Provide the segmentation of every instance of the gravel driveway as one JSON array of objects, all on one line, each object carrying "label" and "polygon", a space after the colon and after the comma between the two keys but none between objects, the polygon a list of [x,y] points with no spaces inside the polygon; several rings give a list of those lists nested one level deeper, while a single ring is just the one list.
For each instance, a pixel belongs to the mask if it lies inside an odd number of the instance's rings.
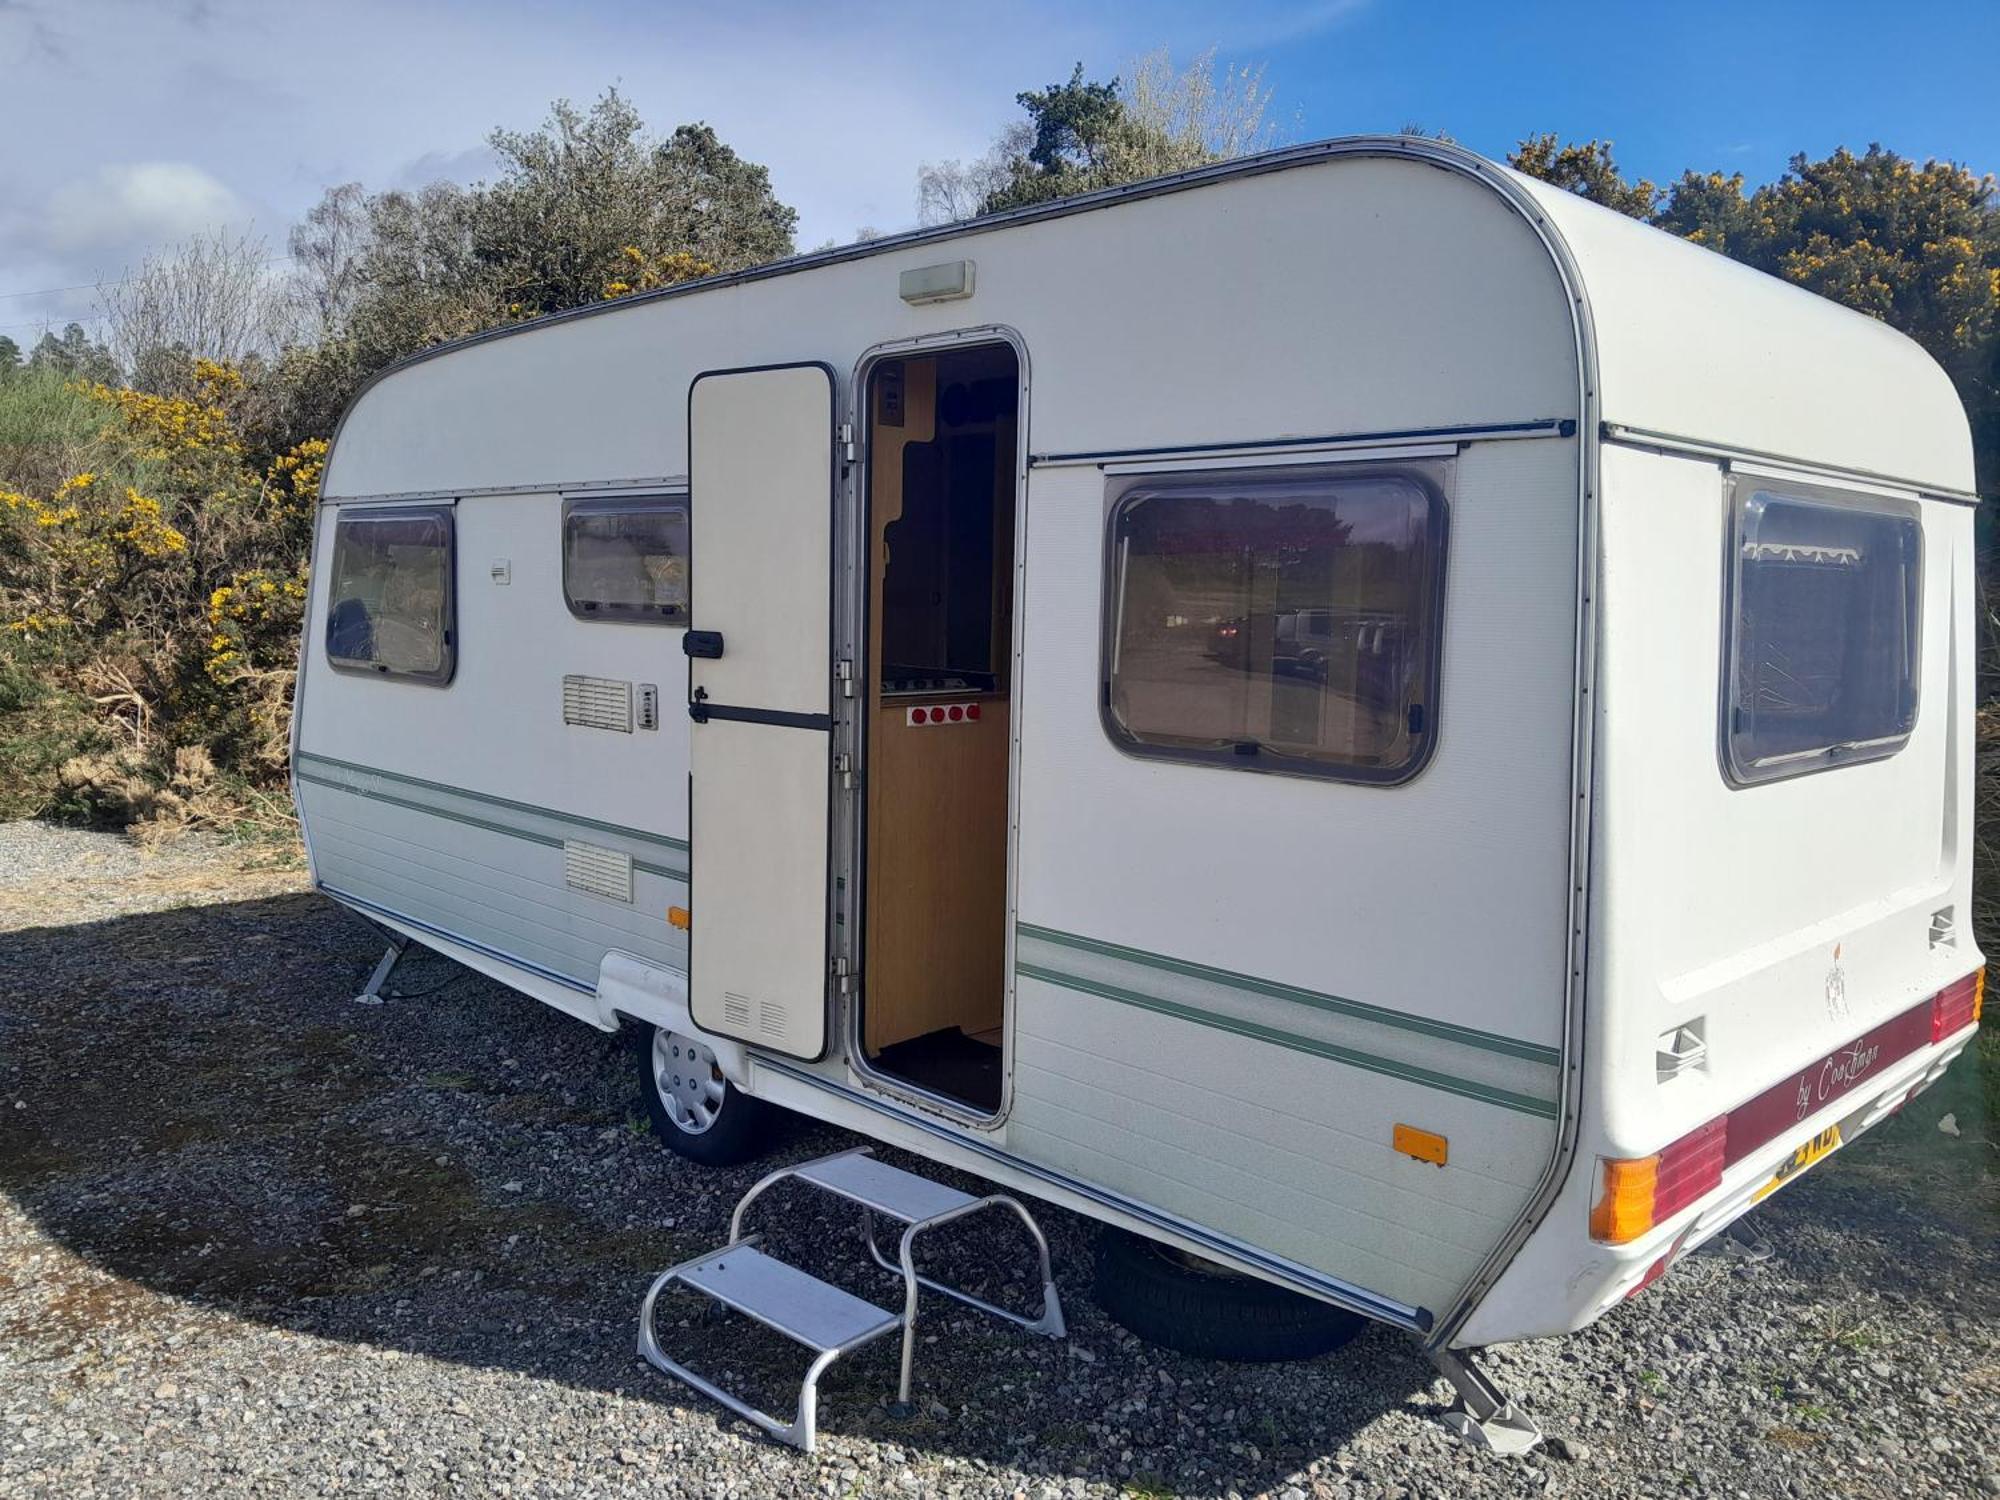
[{"label": "gravel driveway", "polygon": [[[1752,1220],[1777,1252],[1762,1264],[1705,1252],[1579,1337],[1491,1350],[1487,1364],[1563,1441],[1523,1461],[1461,1450],[1437,1422],[1449,1393],[1405,1344],[1382,1332],[1313,1363],[1260,1368],[1198,1363],[1125,1337],[1089,1300],[1089,1226],[1045,1209],[1073,1334],[1060,1344],[938,1312],[918,1359],[919,1416],[889,1416],[895,1350],[888,1341],[836,1368],[822,1390],[820,1453],[781,1449],[636,1361],[633,1318],[651,1272],[725,1237],[729,1206],[763,1168],[703,1172],[669,1155],[643,1130],[631,1048],[429,955],[412,957],[393,982],[406,997],[372,1009],[350,1003],[378,948],[367,928],[280,870],[243,870],[215,844],[144,858],[111,836],[0,827],[0,1493],[10,1497],[157,1494],[853,1495],[1770,1496],[2000,1495],[1993,1417],[2000,1404],[1999,1160],[1969,1064],[1908,1112],[1778,1196]],[[666,1340],[775,1395],[797,1364],[767,1337],[675,1310],[661,1320]],[[853,1224],[801,1197],[775,1201],[774,1248],[816,1267],[855,1259],[854,1288],[885,1295],[850,1252]],[[801,1122],[780,1147],[785,1160],[825,1152],[848,1138]],[[955,1250],[972,1269],[988,1247],[970,1233]]]}]

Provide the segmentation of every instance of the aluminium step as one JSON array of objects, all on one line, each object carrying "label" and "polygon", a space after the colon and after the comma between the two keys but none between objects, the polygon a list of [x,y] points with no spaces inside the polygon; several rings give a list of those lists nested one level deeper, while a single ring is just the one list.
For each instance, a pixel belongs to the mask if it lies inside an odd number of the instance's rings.
[{"label": "aluminium step", "polygon": [[820,1353],[852,1348],[901,1325],[901,1317],[763,1252],[752,1244],[738,1243],[679,1270],[678,1281]]},{"label": "aluminium step", "polygon": [[[878,1161],[866,1146],[772,1171],[753,1185],[734,1208],[727,1245],[661,1272],[642,1302],[638,1344],[640,1356],[783,1441],[811,1452],[816,1441],[817,1383],[826,1369],[844,1355],[893,1331],[900,1331],[902,1347],[895,1414],[910,1412],[919,1289],[931,1290],[1038,1334],[1060,1339],[1066,1330],[1045,1236],[1025,1206],[1007,1194],[976,1196]],[[800,1386],[796,1415],[788,1421],[758,1408],[668,1355],[659,1343],[654,1310],[663,1291],[676,1284],[697,1292],[816,1352]],[[745,1214],[767,1189],[789,1180],[799,1180],[861,1208],[863,1246],[876,1264],[903,1283],[903,1310],[895,1314],[764,1252],[744,1229]],[[1013,1213],[1033,1246],[1044,1304],[1039,1313],[1018,1313],[918,1273],[913,1257],[916,1240],[927,1231],[990,1209]],[[894,1260],[876,1243],[875,1215],[904,1225]]]},{"label": "aluminium step", "polygon": [[810,1161],[791,1169],[791,1176],[907,1224],[922,1223],[968,1210],[979,1202],[973,1195],[885,1163],[860,1149]]},{"label": "aluminium step", "polygon": [[[642,1304],[638,1346],[641,1357],[779,1439],[810,1453],[816,1445],[817,1384],[824,1371],[845,1354],[892,1331],[908,1328],[907,1318],[889,1312],[760,1251],[751,1241],[736,1240],[723,1248],[669,1269],[656,1279]],[[668,1355],[659,1343],[654,1308],[662,1292],[676,1284],[700,1293],[815,1351],[815,1356],[802,1381],[794,1417],[789,1420],[768,1413]]]}]

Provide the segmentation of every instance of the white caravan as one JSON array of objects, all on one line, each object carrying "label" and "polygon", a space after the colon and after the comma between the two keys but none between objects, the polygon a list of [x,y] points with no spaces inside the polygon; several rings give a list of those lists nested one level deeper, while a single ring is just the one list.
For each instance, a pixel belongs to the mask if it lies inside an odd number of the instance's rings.
[{"label": "white caravan", "polygon": [[1878,323],[1439,141],[1340,139],[627,298],[427,350],[374,380],[344,417],[327,464],[295,725],[294,783],[317,886],[376,922],[601,1028],[654,1027],[644,1077],[663,1134],[697,1158],[745,1155],[763,1102],[809,1114],[1251,1278],[1410,1331],[1484,1414],[1499,1400],[1455,1350],[1579,1329],[1939,1075],[1971,1038],[1982,994],[1970,926],[1975,495],[1967,420],[1944,373],[1912,342]]}]

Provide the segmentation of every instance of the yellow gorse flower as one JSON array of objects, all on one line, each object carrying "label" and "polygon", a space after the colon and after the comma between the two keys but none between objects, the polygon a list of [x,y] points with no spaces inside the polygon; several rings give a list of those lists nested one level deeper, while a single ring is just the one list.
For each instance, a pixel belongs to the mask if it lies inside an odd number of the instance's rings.
[{"label": "yellow gorse flower", "polygon": [[638,292],[654,290],[714,274],[718,268],[715,264],[684,251],[671,252],[650,257],[639,247],[628,245],[621,248],[621,256],[633,269],[631,273],[606,283],[603,293],[605,298],[612,299]]}]

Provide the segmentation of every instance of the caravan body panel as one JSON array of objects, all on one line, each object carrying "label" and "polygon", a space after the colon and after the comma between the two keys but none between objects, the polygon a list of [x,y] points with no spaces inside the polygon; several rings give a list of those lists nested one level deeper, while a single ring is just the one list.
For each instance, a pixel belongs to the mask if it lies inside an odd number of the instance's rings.
[{"label": "caravan body panel", "polygon": [[[1711,1003],[1737,1060],[1769,1041],[1755,996],[1794,983],[1784,965],[1840,928],[1873,1008],[1977,954],[1913,962],[1895,933],[1966,882],[1969,555],[1961,521],[1926,510],[1925,701],[1911,742],[1893,759],[1752,791],[1721,787],[1714,751],[1723,453],[1850,481],[1889,474],[1911,497],[1970,489],[1963,420],[1934,365],[1878,326],[1433,141],[1332,142],[938,232],[897,237],[507,329],[416,358],[375,381],[346,416],[329,458],[296,726],[296,783],[317,881],[340,899],[605,1025],[614,995],[652,994],[650,1020],[684,1014],[688,942],[665,912],[702,903],[690,884],[682,629],[578,618],[563,603],[564,497],[685,493],[688,388],[704,370],[820,362],[834,369],[843,449],[868,427],[860,379],[873,356],[927,341],[1009,344],[1019,359],[1024,460],[1014,501],[1004,1076],[997,1113],[955,1110],[887,1082],[856,1053],[855,993],[838,997],[824,1060],[734,1049],[740,1086],[1446,1341],[1557,1331],[1595,1315],[1576,1279],[1623,1275],[1583,1234],[1597,1152],[1661,1146],[1652,1042],[1675,1005]],[[1411,730],[1434,738],[1420,769],[1396,786],[1126,754],[1105,731],[1109,521],[1128,486],[1226,471],[1396,470],[1439,475],[1447,510],[1436,700]],[[419,497],[452,507],[457,561],[456,670],[448,687],[332,669],[323,646],[338,517]],[[658,728],[566,715],[566,678],[658,692]],[[1817,824],[1816,780],[1841,809],[1875,785],[1921,826],[1872,836]],[[951,256],[978,264],[970,302],[904,304],[898,277]],[[856,848],[836,823],[826,882],[836,955]],[[841,462],[836,503],[858,537],[868,458]],[[1449,1142],[1444,1166],[1397,1151],[1398,1126]],[[836,556],[834,586],[858,615],[865,581]],[[851,795],[867,764],[829,773],[830,795]]]}]

